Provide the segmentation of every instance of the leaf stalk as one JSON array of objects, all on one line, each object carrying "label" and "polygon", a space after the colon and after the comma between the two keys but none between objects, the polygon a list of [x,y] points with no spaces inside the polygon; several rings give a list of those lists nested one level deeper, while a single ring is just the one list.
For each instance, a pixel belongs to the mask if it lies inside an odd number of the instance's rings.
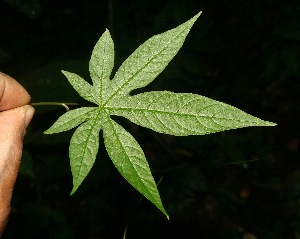
[{"label": "leaf stalk", "polygon": [[70,103],[54,102],[34,102],[36,103],[31,103],[31,106],[58,106],[56,105],[64,107],[67,110],[65,111],[69,111],[70,110],[68,106],[71,105],[79,105],[79,103]]}]

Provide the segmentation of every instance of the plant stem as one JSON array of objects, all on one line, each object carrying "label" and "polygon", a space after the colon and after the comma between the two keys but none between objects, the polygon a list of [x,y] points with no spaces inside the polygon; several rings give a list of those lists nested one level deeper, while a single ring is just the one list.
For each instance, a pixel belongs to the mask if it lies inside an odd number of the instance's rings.
[{"label": "plant stem", "polygon": [[69,111],[69,109],[68,105],[79,105],[79,103],[69,103],[53,102],[37,102],[35,103],[31,103],[31,106],[43,106],[56,105],[64,107],[67,110],[65,111]]}]

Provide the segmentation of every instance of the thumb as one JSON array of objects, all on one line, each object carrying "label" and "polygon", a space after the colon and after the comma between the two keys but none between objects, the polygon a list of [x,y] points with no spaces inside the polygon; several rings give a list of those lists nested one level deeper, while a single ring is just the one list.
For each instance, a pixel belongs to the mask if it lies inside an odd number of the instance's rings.
[{"label": "thumb", "polygon": [[13,189],[19,169],[21,156],[22,155],[23,139],[25,134],[26,128],[30,122],[32,118],[34,113],[34,109],[29,105],[25,105],[11,110],[0,112],[0,235],[1,235],[6,223],[10,210],[10,203]]}]

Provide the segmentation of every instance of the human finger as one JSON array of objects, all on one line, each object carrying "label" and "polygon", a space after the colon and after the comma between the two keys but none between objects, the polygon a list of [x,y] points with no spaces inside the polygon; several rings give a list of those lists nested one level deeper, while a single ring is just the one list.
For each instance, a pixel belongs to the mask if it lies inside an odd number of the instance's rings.
[{"label": "human finger", "polygon": [[30,101],[30,97],[27,91],[15,80],[9,76],[1,72],[0,73],[0,111],[3,111],[12,109],[28,104]]},{"label": "human finger", "polygon": [[24,106],[5,111],[0,113],[0,237],[4,229],[10,212],[10,205],[13,189],[17,176],[20,164],[21,155],[22,155],[23,138],[25,134],[26,128],[30,122],[32,118],[34,113],[34,109],[28,105]]}]

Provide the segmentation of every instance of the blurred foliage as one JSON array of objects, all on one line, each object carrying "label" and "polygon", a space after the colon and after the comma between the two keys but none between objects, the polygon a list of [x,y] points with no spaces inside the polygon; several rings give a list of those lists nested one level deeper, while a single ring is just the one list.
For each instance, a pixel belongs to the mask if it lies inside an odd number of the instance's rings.
[{"label": "blurred foliage", "polygon": [[157,134],[132,124],[124,120],[128,130],[134,135],[144,150],[157,181],[162,178],[159,188],[165,206],[170,215],[170,221],[166,220],[160,212],[145,200],[124,181],[112,165],[102,146],[96,164],[78,192],[73,196],[69,196],[72,185],[68,154],[68,143],[72,132],[55,136],[47,136],[42,134],[65,110],[61,107],[36,107],[36,115],[26,135],[22,165],[14,193],[11,216],[3,238],[122,238],[126,225],[128,225],[127,238],[214,238],[243,238],[288,239],[300,239],[300,155],[299,151],[300,137],[299,125],[300,59],[300,2],[296,0],[285,1],[273,0],[220,1],[172,0],[88,1],[70,0],[62,1],[32,0],[28,1],[0,0],[0,70],[18,79],[31,94],[33,101],[65,101],[82,103],[59,70],[78,72],[87,80],[87,64],[92,48],[106,27],[112,32],[116,47],[115,70],[126,57],[140,44],[154,34],[163,32],[183,22],[201,10],[203,14],[193,28],[183,48],[162,74],[146,89],[153,90],[171,90],[177,92],[191,92],[207,96],[233,105],[259,117],[280,124],[274,128],[248,128],[205,136],[175,137]]}]

